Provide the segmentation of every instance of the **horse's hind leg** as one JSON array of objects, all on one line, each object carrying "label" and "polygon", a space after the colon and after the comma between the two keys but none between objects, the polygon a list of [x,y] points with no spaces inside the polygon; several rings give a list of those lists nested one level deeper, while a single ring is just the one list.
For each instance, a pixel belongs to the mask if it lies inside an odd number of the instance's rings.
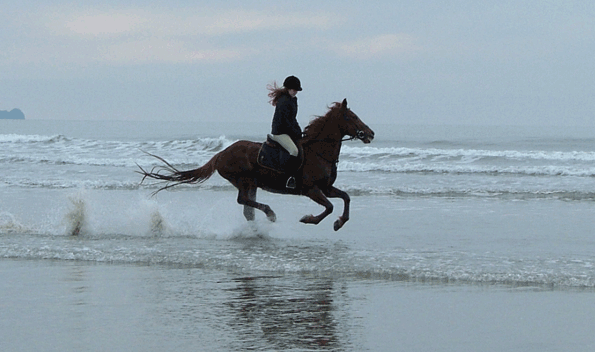
[{"label": "horse's hind leg", "polygon": [[[244,208],[243,213],[247,221],[254,221],[255,219],[255,208],[251,206],[247,205],[244,205]],[[257,188],[253,188],[253,189],[248,190],[248,199],[255,202],[256,200],[256,196]]]},{"label": "horse's hind leg", "polygon": [[249,221],[252,220],[248,217],[254,218],[253,209],[251,214],[250,211],[245,208],[248,207],[259,209],[265,213],[269,221],[274,222],[276,221],[276,215],[268,205],[256,202],[255,200],[256,196],[256,187],[238,187],[239,191],[237,202],[242,205],[244,205],[244,214]]}]

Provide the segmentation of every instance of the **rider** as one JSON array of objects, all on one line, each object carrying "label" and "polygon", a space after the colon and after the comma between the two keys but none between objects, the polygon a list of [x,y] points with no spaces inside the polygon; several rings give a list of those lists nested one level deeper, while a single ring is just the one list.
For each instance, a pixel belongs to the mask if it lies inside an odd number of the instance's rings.
[{"label": "rider", "polygon": [[[268,96],[272,99],[269,101],[275,108],[272,124],[272,139],[278,143],[290,153],[289,172],[293,173],[297,171],[301,162],[298,157],[299,151],[296,145],[297,141],[302,137],[302,131],[296,118],[298,110],[297,99],[296,95],[302,89],[300,80],[294,76],[288,76],[283,83],[283,87],[277,87],[276,83],[267,87],[269,90]],[[292,174],[287,181],[286,187],[292,189],[296,189],[296,180]]]}]

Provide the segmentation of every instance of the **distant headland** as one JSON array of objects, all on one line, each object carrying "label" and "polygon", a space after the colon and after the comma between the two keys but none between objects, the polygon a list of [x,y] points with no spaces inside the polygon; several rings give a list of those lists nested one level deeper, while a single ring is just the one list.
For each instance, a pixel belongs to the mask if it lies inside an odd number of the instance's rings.
[{"label": "distant headland", "polygon": [[25,116],[23,112],[19,109],[14,109],[10,111],[6,111],[0,110],[0,119],[25,119]]}]

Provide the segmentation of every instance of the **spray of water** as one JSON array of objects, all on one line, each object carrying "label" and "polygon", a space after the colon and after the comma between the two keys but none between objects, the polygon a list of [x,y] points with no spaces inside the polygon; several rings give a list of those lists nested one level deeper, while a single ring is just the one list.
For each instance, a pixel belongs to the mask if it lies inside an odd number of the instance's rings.
[{"label": "spray of water", "polygon": [[26,228],[17,220],[13,214],[6,212],[0,212],[0,229],[4,232],[13,233],[24,232]]},{"label": "spray of water", "polygon": [[164,219],[158,210],[154,210],[151,214],[150,219],[150,233],[154,236],[160,236],[164,234],[167,230],[167,227]]},{"label": "spray of water", "polygon": [[65,215],[65,221],[67,225],[67,234],[72,236],[76,236],[80,235],[83,230],[85,230],[86,224],[86,207],[85,202],[83,198],[79,196],[70,196],[69,199],[71,203],[71,208],[69,212]]}]

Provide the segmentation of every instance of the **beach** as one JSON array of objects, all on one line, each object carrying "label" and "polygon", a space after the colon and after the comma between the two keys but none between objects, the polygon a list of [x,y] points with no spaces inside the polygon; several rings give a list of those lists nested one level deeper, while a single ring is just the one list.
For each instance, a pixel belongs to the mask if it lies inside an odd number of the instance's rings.
[{"label": "beach", "polygon": [[461,127],[451,130],[396,126],[393,133],[381,134],[370,146],[351,141],[343,146],[336,185],[351,195],[351,218],[340,231],[333,231],[333,223],[342,211],[342,200],[333,200],[334,212],[317,226],[299,223],[301,216],[321,213],[321,207],[305,197],[279,195],[259,191],[258,200],[271,206],[278,218],[273,224],[259,211],[254,222],[245,222],[235,189],[217,175],[200,185],[186,185],[150,196],[161,185],[141,184],[137,164],[149,169],[158,163],[142,151],[162,156],[181,169],[197,168],[238,138],[259,139],[259,132],[216,126],[197,134],[193,124],[143,124],[131,135],[122,132],[134,123],[96,123],[92,132],[81,122],[64,121],[57,123],[10,121],[0,136],[0,298],[0,342],[4,351],[426,351],[590,351],[594,348],[595,238],[593,177],[595,154],[588,132],[575,129],[536,131]]}]

